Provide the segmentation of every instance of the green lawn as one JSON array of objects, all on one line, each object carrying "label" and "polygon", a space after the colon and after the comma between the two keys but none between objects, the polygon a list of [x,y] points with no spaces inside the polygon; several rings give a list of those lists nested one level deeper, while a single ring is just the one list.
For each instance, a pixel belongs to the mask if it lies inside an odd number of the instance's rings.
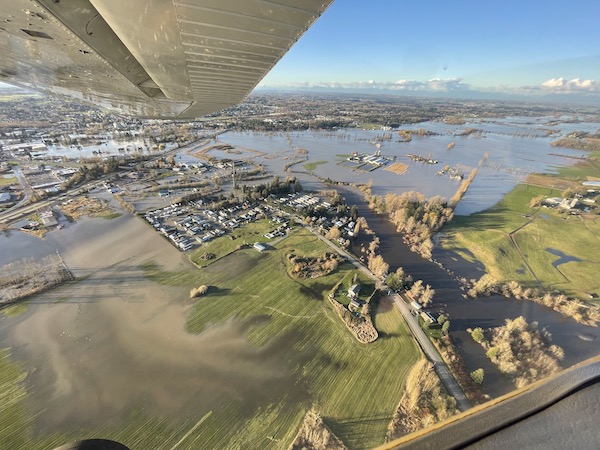
[{"label": "green lawn", "polygon": [[310,161],[304,164],[303,165],[304,168],[309,171],[314,171],[318,165],[326,164],[328,161],[321,160],[319,161]]},{"label": "green lawn", "polygon": [[211,287],[207,295],[190,301],[191,308],[187,323],[188,332],[199,333],[230,320],[244,321],[249,342],[256,347],[257,355],[271,361],[276,360],[285,376],[277,385],[285,390],[276,396],[254,395],[252,399],[234,397],[225,399],[210,411],[203,410],[201,405],[182,405],[182,409],[196,412],[187,419],[163,416],[159,411],[136,409],[125,421],[91,429],[85,426],[67,427],[34,436],[32,424],[34,417],[27,413],[26,384],[20,383],[27,375],[11,359],[7,350],[0,354],[0,442],[11,448],[43,449],[56,447],[83,436],[118,440],[131,448],[166,449],[176,448],[215,449],[288,449],[307,410],[315,404],[327,424],[350,448],[371,448],[383,443],[387,425],[401,396],[406,375],[420,354],[400,315],[385,299],[374,306],[374,323],[381,337],[372,344],[359,344],[328,304],[325,296],[339,280],[354,270],[349,264],[343,264],[336,272],[324,277],[308,280],[295,280],[288,275],[287,255],[291,252],[308,256],[322,255],[329,248],[306,230],[300,230],[277,244],[275,249],[259,253],[251,248],[238,251],[202,269],[187,269],[167,273],[152,261],[141,266],[147,278],[160,284],[190,287],[205,283]]},{"label": "green lawn", "polygon": [[[277,227],[266,219],[262,219],[247,224],[228,232],[224,235],[201,245],[198,249],[189,254],[189,258],[198,265],[203,267],[211,264],[222,257],[234,251],[240,246],[244,244],[252,245],[256,242],[268,243],[269,239],[262,235]],[[216,255],[214,259],[206,261],[199,258],[206,253],[212,253]]]},{"label": "green lawn", "polygon": [[335,300],[347,306],[350,302],[350,299],[347,294],[350,287],[356,283],[361,285],[361,288],[359,292],[358,299],[365,302],[369,300],[374,292],[375,288],[374,282],[364,274],[356,269],[352,271],[349,271],[338,286],[334,295]]},{"label": "green lawn", "polygon": [[17,177],[9,177],[7,178],[3,176],[0,176],[0,186],[5,186],[14,184],[18,183],[18,181]]},{"label": "green lawn", "polygon": [[[525,261],[545,288],[550,290],[557,289],[586,300],[588,292],[600,292],[600,282],[596,274],[600,272],[600,257],[596,249],[600,246],[600,218],[593,219],[570,216],[548,208],[532,208],[528,207],[530,199],[538,195],[551,196],[560,196],[560,192],[524,184],[516,187],[500,202],[488,210],[468,216],[458,216],[442,230],[445,236],[441,241],[444,248],[455,251],[468,259],[473,259],[468,252],[485,265],[488,273],[501,280],[516,280],[525,286],[538,287],[538,283],[525,264]],[[582,262],[569,262],[554,268],[552,264],[558,257],[546,251],[546,248],[556,249],[567,255],[579,258]],[[511,231],[518,249],[510,239]]]}]

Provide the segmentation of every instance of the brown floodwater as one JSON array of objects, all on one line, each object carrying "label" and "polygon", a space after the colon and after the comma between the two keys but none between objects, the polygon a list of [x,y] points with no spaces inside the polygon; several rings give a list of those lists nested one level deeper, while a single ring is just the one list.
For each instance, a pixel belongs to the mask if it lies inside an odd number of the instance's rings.
[{"label": "brown floodwater", "polygon": [[222,325],[210,327],[199,335],[186,332],[186,319],[190,307],[187,290],[157,284],[145,278],[139,264],[153,259],[169,270],[185,268],[181,254],[140,220],[126,215],[111,221],[101,219],[85,220],[65,230],[50,233],[43,245],[59,249],[69,266],[75,268],[78,276],[88,275],[85,279],[38,296],[30,302],[28,312],[17,318],[0,318],[0,347],[11,347],[12,357],[21,362],[27,371],[28,407],[34,419],[34,434],[56,431],[65,427],[81,426],[95,429],[124,421],[137,409],[171,419],[197,417],[210,410],[217,410],[232,401],[239,401],[248,413],[259,404],[284,397],[301,400],[306,397],[301,384],[296,383],[293,374],[297,360],[290,361],[289,350],[295,338],[291,336],[280,336],[261,348],[251,345],[245,337],[250,326],[268,318],[258,317],[243,320],[231,320]]}]

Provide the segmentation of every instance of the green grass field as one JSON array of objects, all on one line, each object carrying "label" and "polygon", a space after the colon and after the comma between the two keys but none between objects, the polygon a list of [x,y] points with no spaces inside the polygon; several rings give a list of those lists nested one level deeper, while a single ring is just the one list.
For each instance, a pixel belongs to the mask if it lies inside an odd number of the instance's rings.
[{"label": "green grass field", "polygon": [[[254,345],[263,346],[282,336],[295,336],[290,342],[290,359],[299,358],[298,374],[303,385],[307,386],[311,396],[302,404],[293,406],[284,402],[268,408],[288,411],[284,418],[276,421],[282,434],[281,444],[273,443],[267,447],[282,448],[289,445],[291,436],[288,431],[297,429],[300,418],[311,404],[317,404],[327,423],[338,436],[353,448],[366,448],[381,444],[392,413],[400,397],[405,374],[418,358],[418,352],[399,314],[389,304],[376,307],[375,323],[382,337],[373,344],[365,345],[357,342],[324,300],[330,289],[353,269],[348,265],[342,265],[339,271],[322,278],[301,281],[293,279],[287,273],[286,262],[289,252],[315,257],[327,250],[323,243],[303,229],[277,245],[277,249],[260,254],[252,249],[241,250],[201,271],[200,283],[212,286],[213,292],[198,300],[188,322],[189,332],[201,332],[211,325],[222,323],[232,317],[247,318],[259,315],[269,317],[264,323],[249,330],[248,338]],[[252,432],[244,432],[247,442],[251,442]],[[254,422],[261,419],[254,417],[248,424],[254,429]],[[235,447],[233,438],[228,447]],[[263,447],[266,442],[255,442]],[[210,420],[218,420],[218,414]]]},{"label": "green grass field", "polygon": [[7,178],[3,176],[0,176],[0,186],[6,186],[18,183],[18,181],[17,177],[9,177]]},{"label": "green grass field", "polygon": [[17,317],[25,313],[30,309],[27,303],[22,302],[20,303],[13,304],[0,309],[0,313],[4,314],[7,317]]},{"label": "green grass field", "polygon": [[[267,243],[269,240],[262,235],[277,227],[266,219],[262,219],[255,222],[252,222],[235,229],[222,236],[203,244],[196,250],[189,254],[189,258],[198,265],[203,267],[212,264],[224,256],[234,251],[241,245],[246,244],[251,245],[257,242]],[[212,253],[216,255],[214,259],[206,261],[199,258],[206,253]]]},{"label": "green grass field", "polygon": [[[473,259],[464,249],[469,250],[476,259],[483,263],[490,274],[501,280],[515,280],[528,287],[539,287],[536,277],[545,289],[562,291],[571,296],[588,299],[587,292],[600,292],[600,281],[596,274],[600,272],[600,257],[596,250],[600,244],[600,218],[570,216],[549,208],[529,208],[529,201],[537,195],[560,196],[560,192],[545,188],[523,184],[518,186],[493,208],[470,216],[458,216],[441,231],[446,235],[442,240],[443,247],[457,252],[467,259]],[[547,248],[558,250],[566,255],[579,258],[581,262],[568,262],[555,268],[552,264],[559,257],[547,252]],[[509,235],[512,231],[516,247]]]},{"label": "green grass field", "polygon": [[8,352],[0,354],[0,426],[0,443],[8,443],[11,448],[51,449],[82,436],[114,439],[132,448],[148,448],[241,449],[245,448],[288,449],[307,410],[315,404],[327,424],[350,448],[371,448],[383,443],[387,426],[402,394],[405,376],[421,355],[400,315],[386,299],[375,304],[373,319],[381,337],[372,344],[360,344],[350,333],[326,300],[326,295],[335,284],[354,270],[349,264],[342,264],[336,272],[317,279],[297,280],[289,276],[287,256],[292,251],[298,255],[317,256],[329,250],[319,239],[304,230],[299,230],[261,254],[251,248],[240,250],[202,269],[186,269],[168,273],[153,261],[142,265],[146,278],[160,284],[191,287],[203,284],[211,286],[207,295],[190,301],[191,309],[187,322],[189,333],[201,333],[232,320],[245,324],[247,340],[269,361],[275,359],[285,377],[278,385],[284,391],[275,396],[254,395],[250,398],[225,398],[208,412],[200,405],[181,405],[188,419],[161,416],[160,412],[139,408],[118,425],[95,427],[67,427],[33,435],[34,416],[27,413],[26,385],[17,382],[26,377],[20,367],[11,361]]},{"label": "green grass field", "polygon": [[329,161],[320,160],[322,161],[310,161],[304,164],[303,165],[304,168],[309,171],[314,171],[318,165],[326,164]]},{"label": "green grass field", "polygon": [[600,177],[600,151],[591,151],[587,153],[587,160],[579,162],[572,166],[565,166],[558,168],[558,173],[554,176],[561,178],[580,181],[582,180],[586,180],[588,176],[593,177]]}]

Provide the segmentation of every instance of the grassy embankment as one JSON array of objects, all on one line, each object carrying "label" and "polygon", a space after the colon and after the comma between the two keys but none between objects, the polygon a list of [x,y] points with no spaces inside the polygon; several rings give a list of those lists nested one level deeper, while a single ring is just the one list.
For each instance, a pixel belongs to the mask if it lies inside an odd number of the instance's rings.
[{"label": "grassy embankment", "polygon": [[328,161],[321,160],[319,161],[310,161],[304,164],[303,165],[304,168],[309,171],[314,171],[318,165],[326,164]]},{"label": "grassy embankment", "polygon": [[[529,207],[531,198],[541,195],[547,197],[560,196],[562,191],[553,189],[551,185],[563,188],[570,184],[581,185],[577,181],[599,173],[586,161],[573,167],[561,168],[556,176],[536,175],[530,178],[537,185],[525,184],[518,185],[497,204],[488,210],[468,216],[456,216],[453,221],[442,230],[445,236],[441,241],[444,248],[456,251],[468,260],[472,259],[465,249],[469,251],[486,266],[486,270],[495,278],[502,281],[515,280],[525,287],[542,287],[547,290],[559,290],[570,296],[588,299],[587,293],[600,291],[600,283],[596,275],[600,269],[600,259],[597,254],[600,237],[600,217],[589,215],[571,216],[549,208]],[[580,262],[573,261],[561,264],[556,268],[552,265],[559,257],[547,252],[546,248],[558,250],[568,256],[579,258]],[[541,179],[547,187],[538,185]]]},{"label": "grassy embankment", "polygon": [[[34,437],[32,433],[34,417],[26,413],[27,395],[22,381],[26,374],[10,360],[7,352],[0,354],[0,426],[0,447],[42,449],[58,447],[81,436],[112,439],[122,442],[131,448],[173,448],[181,440],[180,448],[289,448],[306,412],[314,405],[333,432],[351,448],[370,448],[383,443],[387,426],[402,394],[406,375],[420,354],[402,319],[389,303],[382,303],[375,308],[374,320],[381,338],[369,345],[359,344],[332,310],[325,297],[334,284],[354,270],[349,264],[342,264],[337,271],[321,278],[297,280],[290,277],[287,255],[291,252],[308,256],[322,255],[328,248],[314,236],[302,230],[277,244],[277,248],[260,254],[252,249],[241,250],[201,270],[189,269],[167,273],[151,262],[142,266],[147,277],[157,283],[189,287],[204,284],[212,286],[208,293],[194,302],[187,326],[190,333],[198,333],[234,318],[263,318],[248,325],[247,338],[254,346],[275,345],[274,351],[282,355],[282,365],[293,372],[289,379],[291,393],[269,401],[258,397],[248,404],[246,398],[225,400],[208,414],[198,405],[198,416],[185,419],[167,419],[155,411],[138,409],[116,426],[63,428],[49,435],[42,433]],[[292,397],[299,388],[304,392],[301,400]]]}]

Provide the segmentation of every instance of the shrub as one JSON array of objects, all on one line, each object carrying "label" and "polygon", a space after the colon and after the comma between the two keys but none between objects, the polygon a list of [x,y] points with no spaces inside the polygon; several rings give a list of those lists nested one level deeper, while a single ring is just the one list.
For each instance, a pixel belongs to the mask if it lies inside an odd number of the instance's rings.
[{"label": "shrub", "polygon": [[470,373],[470,375],[474,382],[480,385],[483,383],[484,377],[484,370],[481,368],[479,368]]},{"label": "shrub", "polygon": [[208,286],[206,285],[202,285],[196,288],[192,288],[190,292],[190,298],[194,298],[199,297],[207,293],[208,291]]}]

